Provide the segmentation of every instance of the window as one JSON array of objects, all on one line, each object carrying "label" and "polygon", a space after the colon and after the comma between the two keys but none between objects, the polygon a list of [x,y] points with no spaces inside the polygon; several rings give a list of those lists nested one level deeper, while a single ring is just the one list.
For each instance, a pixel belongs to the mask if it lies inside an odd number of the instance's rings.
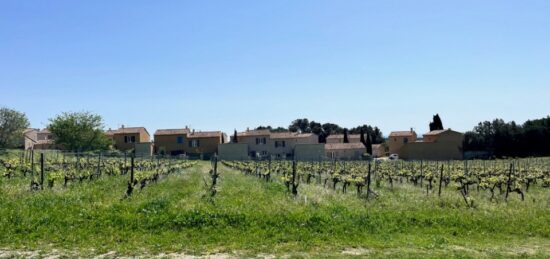
[{"label": "window", "polygon": [[268,155],[267,151],[261,151],[261,156],[267,156]]},{"label": "window", "polygon": [[284,141],[275,141],[275,146],[276,148],[280,147],[284,147],[286,146],[286,142]]},{"label": "window", "polygon": [[178,136],[177,139],[177,143],[180,144],[184,143],[184,139],[183,136]]},{"label": "window", "polygon": [[406,143],[404,144],[408,143],[408,138],[404,138],[403,141],[403,143]]},{"label": "window", "polygon": [[264,138],[256,138],[256,142],[257,146],[259,144],[267,144],[267,140],[264,136]]},{"label": "window", "polygon": [[128,136],[124,136],[124,143],[128,143]]},{"label": "window", "polygon": [[136,141],[136,137],[134,136],[132,136],[130,137],[131,143],[135,143]]},{"label": "window", "polygon": [[193,140],[189,141],[189,147],[199,147],[200,145],[199,140]]}]

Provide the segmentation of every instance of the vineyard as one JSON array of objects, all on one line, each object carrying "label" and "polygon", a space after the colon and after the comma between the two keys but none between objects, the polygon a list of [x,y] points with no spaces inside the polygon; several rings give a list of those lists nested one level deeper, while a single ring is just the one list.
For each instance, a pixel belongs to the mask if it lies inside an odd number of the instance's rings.
[{"label": "vineyard", "polygon": [[404,255],[411,257],[534,257],[547,258],[550,254],[550,213],[549,158],[539,158],[514,160],[434,162],[428,161],[406,162],[327,161],[315,162],[269,161],[193,161],[159,157],[145,158],[106,154],[23,153],[10,151],[0,155],[0,256],[28,257],[29,254],[4,251],[39,251],[42,256],[86,257],[105,254],[109,257],[128,255],[179,257],[183,255],[264,256],[315,257],[319,256],[340,257],[344,256],[397,257]]},{"label": "vineyard", "polygon": [[530,188],[534,186],[550,190],[550,159],[523,159],[521,160],[469,161],[426,162],[422,161],[398,161],[352,162],[338,161],[324,162],[268,161],[225,161],[225,165],[240,171],[248,175],[254,175],[267,181],[280,180],[294,196],[298,195],[298,187],[301,183],[308,184],[319,184],[326,188],[345,193],[351,188],[355,188],[358,197],[377,197],[375,189],[383,186],[392,190],[395,184],[409,184],[422,190],[427,195],[434,195],[441,196],[442,191],[447,188],[453,190],[463,198],[466,207],[475,207],[475,201],[471,195],[471,191],[489,193],[489,201],[507,200],[509,195],[517,194],[523,201]]}]

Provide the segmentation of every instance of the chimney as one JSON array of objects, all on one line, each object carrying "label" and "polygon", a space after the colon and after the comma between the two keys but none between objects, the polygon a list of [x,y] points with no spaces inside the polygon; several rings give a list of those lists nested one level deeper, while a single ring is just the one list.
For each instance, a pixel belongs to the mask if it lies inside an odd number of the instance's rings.
[{"label": "chimney", "polygon": [[246,131],[248,132],[249,131],[249,127],[248,126]]},{"label": "chimney", "polygon": [[192,131],[192,134],[196,133],[195,132],[194,128]]},{"label": "chimney", "polygon": [[121,127],[123,130],[125,128],[124,124],[122,124]]},{"label": "chimney", "polygon": [[411,134],[413,132],[413,128],[411,126],[410,130]]}]

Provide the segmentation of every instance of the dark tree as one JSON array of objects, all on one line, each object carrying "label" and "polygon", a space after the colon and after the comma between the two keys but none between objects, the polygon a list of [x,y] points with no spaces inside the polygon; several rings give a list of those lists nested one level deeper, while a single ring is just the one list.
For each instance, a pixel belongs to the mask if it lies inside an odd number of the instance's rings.
[{"label": "dark tree", "polygon": [[371,155],[372,155],[373,151],[372,153],[372,144],[371,137],[369,136],[367,136],[365,146],[366,144],[366,149],[368,154]]},{"label": "dark tree", "polygon": [[365,144],[365,141],[364,130],[362,127],[360,130],[360,142],[364,144]]},{"label": "dark tree", "polygon": [[382,133],[378,127],[373,127],[369,125],[363,125],[350,129],[349,132],[351,134],[360,134],[361,130],[367,135],[369,135],[373,144],[377,144],[384,143],[385,140],[382,134]]},{"label": "dark tree", "polygon": [[346,128],[344,128],[344,132],[343,143],[349,143],[348,134],[348,129]]},{"label": "dark tree", "polygon": [[235,128],[234,132],[233,141],[234,143],[238,143],[237,131]]},{"label": "dark tree", "polygon": [[442,122],[438,114],[437,114],[433,116],[433,120],[429,125],[430,131],[439,130],[444,130]]},{"label": "dark tree", "polygon": [[307,133],[311,132],[309,128],[309,120],[306,118],[302,118],[304,119],[298,119],[294,120],[288,128],[290,132],[296,132],[300,131],[306,133]]}]

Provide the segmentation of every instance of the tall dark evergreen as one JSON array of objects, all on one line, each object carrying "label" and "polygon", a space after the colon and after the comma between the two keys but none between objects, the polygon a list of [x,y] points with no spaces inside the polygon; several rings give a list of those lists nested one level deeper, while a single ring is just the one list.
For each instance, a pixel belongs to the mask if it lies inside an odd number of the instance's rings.
[{"label": "tall dark evergreen", "polygon": [[235,128],[234,132],[233,141],[234,143],[238,143],[237,132]]},{"label": "tall dark evergreen", "polygon": [[365,141],[364,130],[362,127],[360,130],[360,142],[364,144],[365,144]]},{"label": "tall dark evergreen", "polygon": [[438,130],[442,130],[444,129],[440,116],[437,114],[433,116],[433,120],[429,125],[430,131]]},{"label": "tall dark evergreen", "polygon": [[367,135],[366,141],[365,146],[366,144],[367,153],[370,155],[372,155],[373,151],[372,153],[372,143],[370,135]]},{"label": "tall dark evergreen", "polygon": [[346,128],[345,127],[344,132],[343,143],[349,143],[348,134],[348,129]]}]

